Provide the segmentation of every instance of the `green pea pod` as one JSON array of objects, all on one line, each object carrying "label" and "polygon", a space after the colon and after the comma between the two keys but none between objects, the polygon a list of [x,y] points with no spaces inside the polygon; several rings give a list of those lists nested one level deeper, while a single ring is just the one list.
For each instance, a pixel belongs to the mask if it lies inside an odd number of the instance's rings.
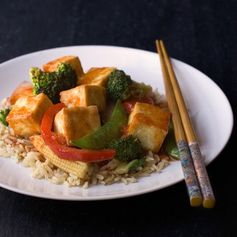
[{"label": "green pea pod", "polygon": [[77,140],[72,141],[71,143],[72,145],[80,148],[89,149],[101,149],[106,148],[109,143],[113,140],[118,138],[122,135],[121,132],[122,128],[127,125],[127,115],[120,101],[117,101],[117,102],[112,113],[111,117],[108,122],[93,132]]},{"label": "green pea pod", "polygon": [[173,125],[171,121],[169,128],[168,134],[164,142],[164,146],[163,144],[164,149],[168,155],[172,156],[175,159],[179,159],[179,153],[178,148],[176,144],[175,138]]}]

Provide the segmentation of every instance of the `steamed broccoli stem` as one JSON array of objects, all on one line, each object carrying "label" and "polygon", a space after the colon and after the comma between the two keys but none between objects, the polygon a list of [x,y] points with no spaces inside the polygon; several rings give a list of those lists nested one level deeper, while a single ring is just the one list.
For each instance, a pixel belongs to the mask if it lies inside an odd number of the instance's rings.
[{"label": "steamed broccoli stem", "polygon": [[11,110],[7,108],[5,109],[0,110],[0,121],[4,126],[8,126],[8,124],[6,120],[6,118],[10,111]]},{"label": "steamed broccoli stem", "polygon": [[140,159],[144,157],[145,153],[144,149],[142,147],[141,143],[138,138],[135,137],[131,135],[128,135],[130,136],[120,138],[120,139],[115,140],[110,143],[109,147],[116,150],[116,154],[115,158],[121,161],[127,162],[131,161],[135,159]]},{"label": "steamed broccoli stem", "polygon": [[45,72],[35,67],[30,69],[30,77],[32,81],[33,85],[33,93],[36,95],[42,93],[46,94],[53,103],[55,103],[59,102],[59,94],[61,91],[70,89],[76,86],[77,84],[77,77],[75,72],[69,64],[65,63],[61,63],[55,72]]},{"label": "steamed broccoli stem", "polygon": [[108,94],[112,99],[117,100],[117,99],[124,100],[131,98],[141,99],[150,96],[152,93],[152,87],[144,84],[145,83],[139,83],[132,80],[130,76],[126,74],[121,70],[114,70],[110,75],[108,79],[107,88]]}]

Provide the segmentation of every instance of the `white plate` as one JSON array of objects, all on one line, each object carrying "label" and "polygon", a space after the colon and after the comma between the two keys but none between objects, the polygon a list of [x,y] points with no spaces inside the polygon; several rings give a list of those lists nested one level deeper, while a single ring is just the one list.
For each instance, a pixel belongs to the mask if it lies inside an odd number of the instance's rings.
[{"label": "white plate", "polygon": [[[41,51],[22,56],[6,62],[0,65],[0,99],[8,96],[12,91],[21,81],[29,79],[28,72],[30,67],[35,66],[39,67],[46,62],[64,55],[76,55],[80,57],[84,69],[87,70],[91,67],[110,66],[114,66],[123,70],[135,80],[151,84],[154,88],[158,88],[161,93],[164,93],[161,70],[158,56],[154,53],[136,49],[108,46],[72,46]],[[68,200],[96,200],[118,198],[131,196],[158,190],[176,183],[183,179],[183,174],[181,169],[180,162],[174,162],[159,174],[155,173],[148,177],[141,178],[137,183],[126,185],[121,183],[105,186],[101,185],[95,186],[85,189],[78,187],[70,188],[65,185],[58,185],[52,184],[45,180],[39,180],[31,178],[31,170],[19,164],[16,164],[14,160],[0,157],[0,186],[7,189],[23,194],[45,198]],[[177,60],[173,60],[174,68],[182,90],[200,142],[202,152],[205,158],[207,164],[214,160],[224,147],[229,139],[233,125],[233,114],[229,103],[225,95],[215,83],[202,73],[194,68]]]}]

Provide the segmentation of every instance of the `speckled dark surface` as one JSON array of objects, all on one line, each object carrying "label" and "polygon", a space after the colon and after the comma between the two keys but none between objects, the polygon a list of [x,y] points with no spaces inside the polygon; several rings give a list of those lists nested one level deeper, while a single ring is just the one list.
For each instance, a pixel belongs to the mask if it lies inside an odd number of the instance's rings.
[{"label": "speckled dark surface", "polygon": [[[1,0],[0,15],[0,63],[17,56],[38,50],[62,46],[93,44],[126,46],[155,51],[154,40],[158,37],[163,38],[172,56],[194,66],[208,75],[224,90],[230,101],[236,115],[237,95],[237,68],[236,63],[237,49],[236,45],[237,39],[236,29],[237,25],[237,0],[200,0],[196,1],[186,0],[147,0],[130,1],[120,0],[82,1],[53,0],[47,1]],[[163,190],[136,197],[118,200],[91,202],[70,202],[47,200],[29,197],[11,192],[0,188],[0,237],[25,236],[121,236],[161,236],[165,237],[174,236],[180,237],[185,236],[236,236],[237,210],[237,198],[234,194],[236,187],[236,148],[234,147],[236,136],[235,130],[227,146],[215,161],[207,167],[217,199],[217,206],[212,210],[205,210],[201,208],[191,208],[188,202],[184,182]]]}]

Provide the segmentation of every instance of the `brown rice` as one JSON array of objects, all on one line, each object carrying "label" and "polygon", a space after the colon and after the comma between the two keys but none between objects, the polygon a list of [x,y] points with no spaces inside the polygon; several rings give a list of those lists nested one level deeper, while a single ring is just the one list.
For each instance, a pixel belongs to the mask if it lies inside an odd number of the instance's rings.
[{"label": "brown rice", "polygon": [[[100,184],[106,185],[114,183],[119,182],[126,184],[137,182],[139,177],[149,176],[152,172],[159,172],[166,167],[169,163],[169,158],[166,156],[160,156],[149,151],[145,159],[144,167],[139,168],[137,172],[133,173],[119,174],[115,171],[119,163],[120,162],[115,159],[112,160],[105,165],[101,167],[94,165],[87,179],[83,180],[72,174],[64,171],[58,168],[51,163],[46,159],[36,150],[32,144],[28,139],[16,137],[13,132],[9,127],[6,127],[0,123],[0,157],[10,157],[16,160],[16,162],[20,162],[23,166],[31,168],[31,174],[33,178],[40,179],[45,179],[55,184],[66,184],[70,186],[81,186],[86,189],[89,185],[93,185]],[[5,102],[4,100],[3,106]]]}]

